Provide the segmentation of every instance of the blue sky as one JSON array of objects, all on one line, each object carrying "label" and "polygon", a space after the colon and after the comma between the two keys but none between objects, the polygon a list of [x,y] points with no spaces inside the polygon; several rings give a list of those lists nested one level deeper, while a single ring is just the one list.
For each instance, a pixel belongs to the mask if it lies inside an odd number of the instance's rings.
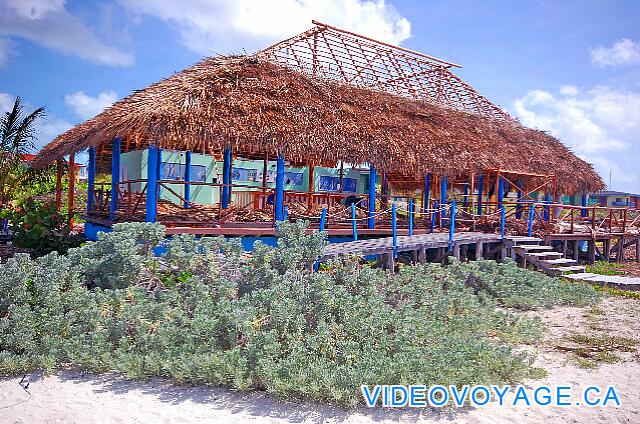
[{"label": "blue sky", "polygon": [[48,119],[40,124],[40,146],[61,132],[91,116],[121,97],[195,63],[205,55],[252,52],[309,28],[313,18],[464,65],[456,72],[477,90],[529,126],[552,132],[582,157],[594,164],[607,183],[612,175],[611,189],[640,192],[640,52],[640,1],[514,1],[320,0],[109,0],[101,1],[49,0],[0,0],[0,111],[6,109],[17,94],[31,106],[47,106]]}]

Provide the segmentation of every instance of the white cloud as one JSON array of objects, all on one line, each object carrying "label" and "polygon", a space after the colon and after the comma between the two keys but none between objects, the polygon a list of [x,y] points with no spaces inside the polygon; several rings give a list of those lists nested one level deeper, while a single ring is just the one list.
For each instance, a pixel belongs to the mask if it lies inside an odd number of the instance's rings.
[{"label": "white cloud", "polygon": [[13,53],[14,48],[13,44],[10,39],[2,38],[0,36],[0,67],[4,66],[6,63],[11,53]]},{"label": "white cloud", "polygon": [[624,90],[601,86],[583,92],[572,86],[564,86],[559,91],[559,96],[544,90],[531,90],[513,103],[514,114],[527,126],[551,132],[586,160],[594,165],[607,184],[609,172],[613,174],[613,189],[640,192],[640,176],[637,171],[637,153],[640,149],[640,140],[637,136],[640,130],[640,92]]},{"label": "white cloud", "polygon": [[[51,114],[45,114],[45,117],[36,122],[36,138],[34,141],[35,148],[38,150],[48,143],[61,133],[71,128],[74,125]],[[16,97],[8,93],[4,93],[0,92],[0,114],[3,114],[13,108]],[[23,99],[21,100],[26,113],[29,113],[35,108]]]},{"label": "white cloud", "polygon": [[74,93],[68,94],[64,97],[65,104],[71,108],[77,116],[83,119],[87,119],[96,115],[112,104],[118,99],[118,95],[114,91],[100,92],[97,97],[90,96],[81,91],[79,91]]},{"label": "white cloud", "polygon": [[24,38],[53,50],[85,59],[101,64],[114,65],[129,65],[133,63],[133,56],[105,43],[101,42],[92,31],[81,19],[73,15],[66,10],[64,0],[0,0],[0,35]]},{"label": "white cloud", "polygon": [[410,36],[411,29],[409,21],[400,15],[396,9],[382,0],[277,0],[273,1],[253,0],[224,1],[220,0],[118,0],[125,8],[134,13],[153,16],[176,25],[181,35],[183,43],[190,49],[201,54],[237,52],[241,49],[256,50],[310,28],[313,19],[370,36],[383,41],[398,44]]},{"label": "white cloud", "polygon": [[637,43],[627,38],[616,41],[611,47],[598,47],[591,50],[591,54],[592,62],[602,66],[614,66],[623,65],[640,64],[640,43]]},{"label": "white cloud", "polygon": [[15,100],[12,96],[7,93],[4,93],[0,92],[0,115],[4,115],[5,112],[9,111],[12,107]]},{"label": "white cloud", "polygon": [[566,86],[562,86],[559,90],[559,93],[566,96],[575,96],[579,94],[580,90],[578,87],[571,85],[564,85]]}]

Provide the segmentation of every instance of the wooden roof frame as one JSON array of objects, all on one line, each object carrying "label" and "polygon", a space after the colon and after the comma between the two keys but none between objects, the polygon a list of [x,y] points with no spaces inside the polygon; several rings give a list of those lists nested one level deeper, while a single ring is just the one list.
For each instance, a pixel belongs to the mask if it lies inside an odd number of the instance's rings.
[{"label": "wooden roof frame", "polygon": [[452,72],[451,69],[462,66],[401,47],[389,44],[326,24],[313,20],[314,27],[302,33],[271,46],[257,53],[257,56],[314,77],[335,80],[345,83],[405,96],[441,106],[495,119],[513,120],[508,113],[488,100]]}]

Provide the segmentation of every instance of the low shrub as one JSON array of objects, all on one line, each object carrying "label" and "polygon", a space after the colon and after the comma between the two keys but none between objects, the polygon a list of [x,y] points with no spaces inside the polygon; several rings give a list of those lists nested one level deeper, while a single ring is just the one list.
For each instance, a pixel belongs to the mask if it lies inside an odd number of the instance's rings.
[{"label": "low shrub", "polygon": [[84,240],[81,234],[73,233],[65,216],[59,213],[54,202],[42,202],[30,198],[16,206],[5,207],[0,210],[0,219],[7,219],[12,232],[12,241],[15,247],[32,249],[36,256],[42,256],[51,252],[66,253],[70,248],[79,246]]},{"label": "low shrub", "polygon": [[[164,228],[149,224],[122,224],[95,242],[70,251],[67,257],[54,254],[33,261],[24,255],[11,259],[0,271],[0,374],[9,375],[38,368],[52,371],[69,363],[90,371],[118,370],[130,378],[169,377],[180,383],[222,385],[242,390],[262,389],[282,397],[300,397],[347,405],[360,402],[359,384],[495,384],[520,381],[535,374],[530,355],[512,351],[512,344],[537,342],[543,330],[540,321],[497,306],[527,309],[555,304],[590,304],[596,300],[593,289],[562,283],[508,263],[499,265],[484,261],[470,264],[454,263],[446,267],[433,264],[405,267],[395,276],[359,263],[358,258],[346,257],[334,260],[323,273],[309,271],[325,242],[322,235],[305,235],[303,224],[282,224],[277,248],[259,244],[251,256],[244,253],[237,242],[216,238],[175,237],[162,243],[165,253],[156,258],[152,248],[163,240]],[[517,293],[544,290],[526,301]]]}]

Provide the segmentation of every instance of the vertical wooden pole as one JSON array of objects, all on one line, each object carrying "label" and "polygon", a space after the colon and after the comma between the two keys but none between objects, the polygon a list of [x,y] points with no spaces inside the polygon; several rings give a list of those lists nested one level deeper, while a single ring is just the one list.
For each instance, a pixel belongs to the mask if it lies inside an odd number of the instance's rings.
[{"label": "vertical wooden pole", "polygon": [[[120,137],[115,137],[112,143],[112,157],[111,180],[112,178],[111,187],[110,219],[112,223],[114,220],[116,211],[119,205],[119,193],[120,171],[120,159],[121,141]],[[146,196],[150,196],[148,192]]]},{"label": "vertical wooden pole", "polygon": [[76,175],[75,168],[76,170],[75,159],[75,152],[71,152],[69,156],[69,174],[68,197],[68,223],[70,228],[72,228],[74,223],[75,201],[75,181]]},{"label": "vertical wooden pole", "polygon": [[523,210],[522,197],[523,192],[522,189],[522,183],[521,179],[516,181],[517,186],[516,215],[516,219],[522,219]]},{"label": "vertical wooden pole", "polygon": [[157,218],[158,190],[158,168],[157,164],[159,156],[158,153],[158,148],[154,145],[150,144],[148,148],[147,184],[146,206],[145,221],[148,222],[156,222]]},{"label": "vertical wooden pole", "polygon": [[342,193],[344,192],[344,161],[340,161],[339,181],[339,192]]},{"label": "vertical wooden pole", "polygon": [[184,178],[185,182],[184,189],[184,200],[185,198],[184,207],[186,208],[190,208],[191,198],[191,191],[192,171],[192,151],[186,151],[185,156],[185,171]]},{"label": "vertical wooden pole", "polygon": [[267,203],[267,198],[266,194],[268,186],[268,152],[265,152],[263,163],[262,187],[262,209],[266,208]]},{"label": "vertical wooden pole", "polygon": [[453,251],[454,241],[455,228],[456,206],[456,202],[454,199],[451,204],[450,222],[449,229],[449,251]]},{"label": "vertical wooden pole", "polygon": [[384,170],[382,174],[381,195],[381,209],[386,211],[388,204],[387,181],[387,179],[386,170],[385,172]]},{"label": "vertical wooden pole", "polygon": [[414,201],[412,197],[410,200],[409,198],[408,209],[408,235],[411,236],[413,235],[414,217]]},{"label": "vertical wooden pole", "polygon": [[309,213],[313,212],[312,211],[313,198],[313,194],[315,191],[315,177],[314,172],[315,166],[313,162],[308,162],[308,177],[307,200],[307,208]]},{"label": "vertical wooden pole", "polygon": [[528,225],[528,236],[532,238],[532,233],[533,225],[535,214],[535,204],[531,203],[529,208]]},{"label": "vertical wooden pole", "polygon": [[[441,176],[440,185],[440,203],[443,208],[446,206],[447,202],[447,177],[448,176],[445,175]],[[441,214],[441,219],[447,218],[446,217],[446,209],[443,209],[442,213]]]},{"label": "vertical wooden pole", "polygon": [[477,215],[482,215],[482,210],[483,210],[482,206],[484,182],[484,174],[483,176],[482,174],[478,176],[478,183],[477,204]]},{"label": "vertical wooden pole", "polygon": [[[157,155],[156,170],[156,179],[158,180],[162,180],[162,150],[160,147],[156,146]],[[161,199],[162,197],[162,188],[159,184],[157,187],[158,193],[158,198]]]},{"label": "vertical wooden pole", "polygon": [[[231,171],[231,150],[229,146],[226,146],[223,152],[223,179],[222,198],[221,205],[222,209],[227,209],[229,206],[230,197]],[[282,216],[279,217],[282,218]]]},{"label": "vertical wooden pole", "polygon": [[392,232],[393,254],[393,258],[397,258],[397,217],[396,204],[392,202]]},{"label": "vertical wooden pole", "polygon": [[95,189],[96,162],[96,148],[91,146],[88,150],[88,189],[87,206],[86,210],[87,214],[93,209],[93,204]]},{"label": "vertical wooden pole", "polygon": [[63,166],[63,162],[61,158],[56,161],[56,206],[58,213],[61,213],[62,203],[62,188]]},{"label": "vertical wooden pole", "polygon": [[429,209],[429,201],[431,186],[430,188],[431,182],[431,174],[427,173],[424,177],[423,199],[423,209],[425,210]]},{"label": "vertical wooden pole", "polygon": [[282,221],[284,217],[284,155],[281,150],[277,157],[276,187],[274,210],[275,212],[275,221]]},{"label": "vertical wooden pole", "polygon": [[583,207],[581,210],[581,217],[586,218],[584,217],[588,217],[588,209],[586,209],[586,208],[588,204],[588,195],[586,191],[584,192],[582,192],[581,205]]},{"label": "vertical wooden pole", "polygon": [[369,173],[368,213],[367,226],[368,229],[375,229],[375,212],[376,190],[376,170],[374,166],[370,166]]},{"label": "vertical wooden pole", "polygon": [[351,203],[350,205],[351,211],[352,231],[352,236],[354,241],[358,240],[357,232],[357,228],[356,213],[355,203]]}]

